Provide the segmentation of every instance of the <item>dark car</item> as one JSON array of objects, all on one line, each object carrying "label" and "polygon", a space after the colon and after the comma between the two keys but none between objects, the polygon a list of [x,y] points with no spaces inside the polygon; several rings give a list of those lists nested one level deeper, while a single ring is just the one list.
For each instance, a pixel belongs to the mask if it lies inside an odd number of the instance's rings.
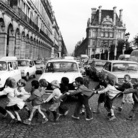
[{"label": "dark car", "polygon": [[36,68],[36,73],[38,74],[39,73],[43,73],[45,65],[44,66],[44,61],[40,60],[36,60],[34,61]]}]

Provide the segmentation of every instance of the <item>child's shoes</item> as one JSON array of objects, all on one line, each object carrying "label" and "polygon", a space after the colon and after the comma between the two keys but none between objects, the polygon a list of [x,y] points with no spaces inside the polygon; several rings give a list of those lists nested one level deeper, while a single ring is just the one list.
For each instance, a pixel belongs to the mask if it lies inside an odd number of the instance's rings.
[{"label": "child's shoes", "polygon": [[48,121],[48,119],[47,118],[43,118],[42,123],[43,124],[47,123]]},{"label": "child's shoes", "polygon": [[116,119],[116,117],[115,116],[111,116],[109,119],[109,121],[112,121]]},{"label": "child's shoes", "polygon": [[27,119],[22,122],[27,125],[31,125],[31,121]]}]

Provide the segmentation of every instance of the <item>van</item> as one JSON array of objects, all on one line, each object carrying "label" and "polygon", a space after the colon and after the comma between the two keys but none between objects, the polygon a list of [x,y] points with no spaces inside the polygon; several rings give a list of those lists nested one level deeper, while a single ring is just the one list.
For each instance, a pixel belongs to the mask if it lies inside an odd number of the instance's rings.
[{"label": "van", "polygon": [[129,61],[130,55],[128,54],[121,54],[118,59],[118,60],[122,60]]},{"label": "van", "polygon": [[130,55],[130,61],[133,61],[138,62],[138,50],[133,50]]},{"label": "van", "polygon": [[3,89],[5,86],[6,79],[10,77],[14,78],[16,81],[16,82],[20,80],[21,78],[21,73],[19,69],[18,68],[17,57],[2,57],[0,60],[0,91],[3,90]]}]

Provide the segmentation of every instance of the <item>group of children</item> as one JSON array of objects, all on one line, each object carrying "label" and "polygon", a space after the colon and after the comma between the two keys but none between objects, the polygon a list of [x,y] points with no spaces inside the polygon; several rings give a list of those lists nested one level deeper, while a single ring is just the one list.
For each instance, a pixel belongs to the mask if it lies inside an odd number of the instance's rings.
[{"label": "group of children", "polygon": [[[94,89],[97,89],[93,92],[95,92],[95,94],[100,94],[98,100],[98,105],[96,111],[93,112],[96,113],[100,113],[100,110],[99,110],[101,103],[104,103],[104,106],[108,113],[107,115],[110,121],[116,119],[114,112],[115,109],[119,111],[118,112],[122,113],[121,112],[125,103],[132,104],[133,107],[129,114],[129,117],[126,119],[133,120],[135,118],[135,114],[138,109],[138,81],[136,78],[133,85],[131,82],[131,78],[130,75],[126,74],[124,77],[124,80],[122,84],[115,84],[106,74],[104,77],[100,82],[98,86]],[[121,105],[118,107],[113,106],[115,98],[116,99],[119,95],[123,95],[122,98]]]},{"label": "group of children", "polygon": [[[0,113],[5,117],[9,114],[12,119],[12,122],[15,121],[21,122],[25,124],[30,125],[34,116],[36,112],[41,114],[43,119],[42,118],[42,123],[46,123],[50,118],[50,114],[54,115],[53,116],[53,120],[55,121],[59,121],[58,120],[61,115],[67,115],[67,114],[69,110],[67,106],[66,107],[64,103],[68,95],[69,96],[75,95],[77,98],[76,102],[76,106],[72,118],[75,119],[79,120],[80,111],[81,111],[84,107],[86,116],[85,117],[86,121],[89,121],[93,119],[93,115],[89,104],[89,99],[95,94],[99,94],[97,110],[92,112],[99,113],[100,113],[100,109],[99,108],[102,102],[103,104],[104,102],[104,106],[108,113],[108,117],[110,121],[115,119],[116,118],[114,112],[115,108],[116,109],[120,112],[122,111],[122,106],[123,108],[124,103],[130,103],[134,106],[130,113],[128,119],[134,119],[138,106],[138,81],[136,80],[133,86],[131,83],[131,79],[129,75],[125,75],[124,78],[124,82],[122,85],[116,84],[107,76],[103,77],[105,78],[101,80],[100,81],[99,85],[94,89],[96,90],[92,90],[88,88],[89,81],[86,76],[86,78],[78,77],[75,80],[75,85],[76,89],[71,91],[70,89],[69,91],[69,79],[65,77],[64,76],[61,80],[61,84],[56,80],[54,80],[50,83],[49,83],[44,79],[38,80],[40,81],[34,80],[31,83],[31,92],[27,92],[24,87],[26,86],[26,82],[23,78],[17,82],[12,78],[8,78],[6,81],[4,90],[0,92],[0,96],[5,95],[7,95],[8,100],[8,104],[4,107],[0,107]],[[120,107],[116,108],[113,106],[114,100],[118,95],[123,94],[122,102]],[[23,109],[25,109],[28,113],[29,118],[25,120],[22,120],[19,114],[19,111]],[[42,108],[42,104],[47,103],[51,102],[49,109],[44,109]],[[51,94],[45,100],[44,96],[46,92],[51,92]],[[51,86],[53,90],[47,90],[48,85],[52,85]],[[28,105],[29,104],[31,104],[32,108],[30,109]]]}]

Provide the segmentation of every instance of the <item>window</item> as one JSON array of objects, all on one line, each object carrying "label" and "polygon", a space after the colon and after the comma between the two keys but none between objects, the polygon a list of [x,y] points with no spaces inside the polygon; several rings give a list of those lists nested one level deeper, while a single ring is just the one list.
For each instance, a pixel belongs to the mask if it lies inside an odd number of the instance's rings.
[{"label": "window", "polygon": [[107,62],[104,67],[105,70],[110,71],[111,71],[111,63],[109,62]]}]

